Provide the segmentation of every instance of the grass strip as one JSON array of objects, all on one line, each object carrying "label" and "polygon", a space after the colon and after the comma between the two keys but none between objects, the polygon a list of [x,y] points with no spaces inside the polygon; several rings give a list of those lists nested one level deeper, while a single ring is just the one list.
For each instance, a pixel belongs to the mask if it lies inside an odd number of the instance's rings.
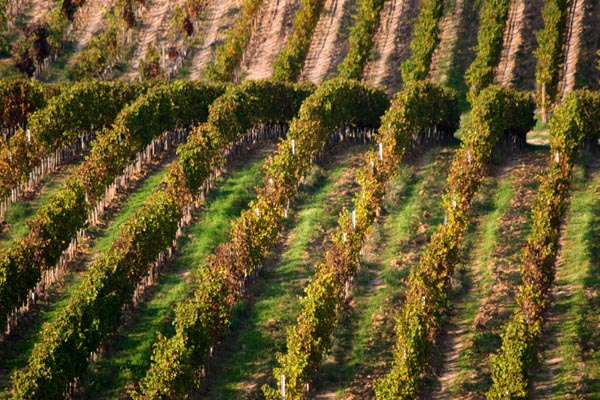
[{"label": "grass strip", "polygon": [[552,381],[549,385],[551,397],[556,398],[583,397],[596,398],[600,393],[600,358],[598,354],[600,347],[600,334],[598,330],[600,305],[595,294],[600,288],[600,263],[599,227],[600,219],[600,175],[598,161],[592,162],[589,155],[583,155],[574,170],[571,205],[567,213],[563,227],[564,237],[559,255],[553,302],[550,309],[549,327],[543,341],[545,349],[542,354],[543,370]]},{"label": "grass strip", "polygon": [[250,200],[254,198],[254,187],[261,183],[263,176],[261,166],[273,147],[267,146],[250,155],[242,164],[233,167],[217,180],[216,187],[207,195],[206,205],[200,221],[189,228],[187,235],[181,239],[178,249],[178,255],[153,288],[151,298],[136,311],[122,332],[118,333],[109,354],[100,358],[91,368],[83,380],[87,398],[116,398],[123,389],[131,382],[138,381],[149,367],[153,344],[157,339],[157,331],[171,336],[172,330],[171,320],[175,314],[172,306],[192,292],[194,279],[190,275],[201,266],[212,249],[227,238],[231,222],[235,220]]},{"label": "grass strip", "polygon": [[[81,266],[65,276],[63,283],[54,287],[48,295],[49,301],[42,305],[37,315],[33,316],[34,320],[11,341],[6,352],[0,360],[0,388],[4,391],[0,398],[8,396],[5,391],[10,383],[10,372],[22,368],[26,365],[34,346],[42,332],[42,326],[46,323],[50,323],[67,305],[71,296],[77,289],[82,281],[87,264],[84,259]],[[144,178],[140,186],[131,193],[124,201],[118,210],[111,216],[104,219],[105,226],[98,226],[90,229],[90,237],[95,238],[87,253],[92,257],[109,248],[118,234],[120,227],[142,206],[144,202],[157,187],[168,170],[168,164],[162,166],[156,171]]]},{"label": "grass strip", "polygon": [[[419,249],[427,242],[427,232],[441,221],[441,211],[432,216],[428,210],[436,210],[441,197],[453,152],[453,148],[436,148],[429,151],[416,162],[424,165],[401,164],[399,175],[390,182],[384,205],[384,214],[382,220],[374,225],[372,232],[363,249],[362,266],[355,277],[350,306],[344,311],[341,324],[335,334],[335,342],[332,354],[323,363],[314,382],[317,393],[335,391],[341,396],[343,391],[359,398],[372,397],[371,381],[373,374],[383,373],[384,360],[391,361],[392,355],[394,317],[404,293],[402,281],[408,274],[408,266],[417,261]],[[421,232],[420,239],[416,242],[411,239],[416,231]],[[402,258],[398,258],[399,253],[404,254]]]},{"label": "grass strip", "polygon": [[[313,266],[323,251],[323,241],[327,232],[334,228],[342,206],[350,206],[353,192],[350,188],[357,168],[363,164],[361,155],[368,146],[360,145],[345,149],[334,157],[325,171],[319,167],[314,168],[304,185],[298,200],[300,208],[288,225],[288,232],[284,241],[274,253],[261,273],[261,278],[251,290],[249,303],[238,308],[232,326],[234,333],[222,344],[223,354],[217,364],[207,397],[215,399],[243,398],[251,393],[261,397],[260,387],[265,383],[274,384],[270,381],[272,368],[276,366],[275,352],[285,350],[286,340],[286,327],[293,324],[301,310],[298,299],[302,294],[307,280],[314,272]],[[266,347],[275,351],[265,352]]]}]

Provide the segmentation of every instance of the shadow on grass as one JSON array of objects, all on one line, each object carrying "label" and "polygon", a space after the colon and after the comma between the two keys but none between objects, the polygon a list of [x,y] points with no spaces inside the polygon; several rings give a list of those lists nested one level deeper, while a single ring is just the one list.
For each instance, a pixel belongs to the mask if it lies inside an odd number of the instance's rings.
[{"label": "shadow on grass", "polygon": [[[582,352],[584,360],[595,358],[595,365],[600,364],[598,355],[600,352],[600,331],[598,327],[600,323],[600,212],[600,183],[593,189],[596,196],[596,200],[592,207],[592,215],[588,223],[584,237],[584,246],[589,249],[591,259],[588,272],[584,278],[584,290],[586,295],[587,303],[581,305],[583,309],[576,323],[577,327],[578,344]],[[587,387],[588,393],[594,398],[599,398],[600,394],[600,376],[594,376],[587,373],[584,378],[584,382]],[[599,168],[596,161],[595,169],[597,176]],[[598,157],[596,153],[593,157]]]}]

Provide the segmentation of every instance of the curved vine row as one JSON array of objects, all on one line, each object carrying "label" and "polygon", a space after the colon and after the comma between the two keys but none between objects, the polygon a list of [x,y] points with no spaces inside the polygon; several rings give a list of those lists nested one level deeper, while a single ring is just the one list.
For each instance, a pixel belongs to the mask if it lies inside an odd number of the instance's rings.
[{"label": "curved vine row", "polygon": [[136,392],[131,394],[135,399],[184,398],[200,381],[199,368],[205,363],[213,346],[219,343],[229,325],[232,308],[240,298],[241,290],[248,276],[254,275],[282,228],[288,200],[295,195],[300,178],[308,171],[314,158],[321,152],[332,132],[348,123],[364,126],[375,126],[388,103],[384,93],[364,86],[354,81],[333,80],[325,83],[303,102],[297,118],[292,121],[286,140],[280,143],[276,152],[266,163],[266,174],[264,187],[258,189],[257,197],[235,222],[232,231],[230,241],[218,246],[200,271],[194,295],[178,305],[174,322],[175,335],[169,338],[161,336],[154,349],[151,366]]},{"label": "curved vine row", "polygon": [[[83,132],[89,132],[109,126],[123,107],[137,97],[143,89],[139,86],[120,83],[90,81],[71,86],[49,100],[45,106],[32,113],[27,113],[34,105],[28,106],[25,101],[19,102],[23,108],[14,111],[14,107],[6,107],[4,111],[12,113],[10,121],[24,123],[23,117],[27,116],[27,131],[18,131],[10,140],[9,151],[3,153],[0,165],[4,173],[0,188],[0,195],[5,196],[29,174],[39,162],[54,152],[78,139]],[[41,99],[31,99],[38,104]]]},{"label": "curved vine row", "polygon": [[452,275],[460,257],[459,248],[468,223],[472,200],[485,175],[486,165],[489,161],[494,147],[503,134],[525,135],[533,125],[534,105],[528,95],[491,85],[479,94],[475,100],[472,113],[472,123],[468,128],[462,145],[455,155],[447,181],[448,186],[442,203],[445,213],[445,222],[437,228],[421,258],[419,268],[412,269],[407,285],[407,292],[403,310],[396,327],[397,338],[391,370],[385,377],[373,382],[377,399],[410,399],[414,397],[422,375],[428,363],[432,339],[439,329],[449,302],[448,294]]},{"label": "curved vine row", "polygon": [[543,321],[543,313],[548,303],[548,293],[554,279],[555,267],[562,216],[569,204],[569,189],[572,179],[572,172],[579,148],[583,140],[587,138],[597,142],[600,137],[600,94],[583,90],[570,93],[565,97],[565,102],[557,107],[549,126],[551,150],[547,172],[542,181],[532,208],[533,221],[532,230],[522,254],[521,276],[522,282],[516,299],[517,303],[512,319],[505,325],[502,336],[502,346],[498,354],[493,357],[492,366],[492,376],[493,384],[486,396],[490,399],[510,398],[515,399],[527,399],[529,394],[529,371],[536,361],[537,349],[536,342],[541,333]]},{"label": "curved vine row", "polygon": [[[423,140],[422,136],[432,134],[443,140],[451,138],[459,123],[459,111],[456,94],[450,90],[423,81],[409,85],[395,96],[391,106],[384,115],[377,139],[381,144],[379,151],[369,151],[365,157],[366,165],[359,173],[357,179],[361,188],[354,198],[354,211],[343,210],[338,219],[338,228],[332,238],[332,246],[325,255],[323,261],[316,265],[316,273],[305,290],[305,296],[301,299],[302,311],[295,326],[288,330],[287,343],[287,353],[276,355],[280,366],[273,371],[277,382],[283,375],[285,382],[285,399],[303,399],[305,387],[331,347],[331,337],[340,317],[340,313],[345,301],[344,290],[359,266],[359,253],[376,215],[385,192],[386,183],[397,171],[403,155],[415,139]],[[264,385],[263,390],[267,398],[275,400],[281,398],[281,392]]]},{"label": "curved vine row", "polygon": [[123,110],[116,119],[112,129],[103,131],[94,142],[88,159],[79,167],[75,175],[58,194],[49,200],[34,217],[27,221],[29,232],[25,238],[16,240],[12,247],[0,255],[0,326],[6,326],[8,315],[28,298],[30,292],[36,285],[45,270],[54,266],[79,229],[84,227],[88,211],[105,189],[129,162],[129,158],[166,130],[191,125],[207,119],[208,105],[224,90],[220,87],[189,82],[178,82],[173,85],[160,86],[151,90]]}]

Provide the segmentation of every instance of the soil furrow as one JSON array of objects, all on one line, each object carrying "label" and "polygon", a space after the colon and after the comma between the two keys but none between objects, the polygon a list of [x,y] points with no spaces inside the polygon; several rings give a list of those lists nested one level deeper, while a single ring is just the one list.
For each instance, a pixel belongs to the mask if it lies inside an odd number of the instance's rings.
[{"label": "soil furrow", "polygon": [[272,74],[274,61],[277,55],[284,47],[288,37],[292,29],[292,25],[295,13],[300,7],[300,0],[265,0],[262,4],[255,22],[255,27],[253,31],[247,48],[244,53],[241,65],[236,75],[240,79],[264,79],[269,78]]},{"label": "soil furrow", "polygon": [[526,90],[534,90],[535,80],[535,60],[533,52],[537,46],[535,32],[542,27],[541,13],[542,1],[538,0],[529,1],[521,0],[510,1],[509,14],[505,30],[503,45],[500,62],[495,71],[496,80],[500,85]]},{"label": "soil furrow", "polygon": [[334,71],[338,64],[342,62],[348,50],[348,42],[340,39],[344,32],[340,32],[343,22],[350,17],[350,9],[355,5],[355,0],[326,0],[325,6],[315,30],[301,76],[301,80],[306,81],[310,81],[316,84],[320,83],[330,76]]},{"label": "soil furrow", "polygon": [[567,36],[564,49],[564,61],[560,76],[559,87],[558,91],[561,99],[569,92],[574,89],[576,81],[576,76],[582,40],[583,23],[585,15],[586,0],[573,0],[571,7],[569,9],[569,14],[567,28]]},{"label": "soil furrow", "polygon": [[446,1],[444,5],[444,15],[441,20],[439,25],[440,31],[440,40],[432,56],[430,71],[429,75],[431,79],[437,82],[442,83],[446,82],[448,72],[452,66],[454,60],[458,45],[459,32],[460,28],[464,22],[464,16],[465,0],[455,0],[454,2]]},{"label": "soil furrow", "polygon": [[217,0],[210,2],[205,12],[205,16],[200,23],[202,29],[199,33],[201,42],[194,50],[190,72],[190,78],[194,80],[200,79],[204,70],[214,59],[214,53],[217,47],[225,40],[227,31],[235,23],[236,19],[239,15],[241,4],[241,0]]},{"label": "soil furrow", "polygon": [[364,80],[375,86],[384,86],[389,94],[397,92],[401,86],[401,76],[399,70],[400,63],[408,58],[410,54],[410,42],[413,22],[419,11],[417,0],[390,0],[385,3],[380,20],[380,25],[374,37],[374,51],[377,59],[369,60],[365,67]]}]

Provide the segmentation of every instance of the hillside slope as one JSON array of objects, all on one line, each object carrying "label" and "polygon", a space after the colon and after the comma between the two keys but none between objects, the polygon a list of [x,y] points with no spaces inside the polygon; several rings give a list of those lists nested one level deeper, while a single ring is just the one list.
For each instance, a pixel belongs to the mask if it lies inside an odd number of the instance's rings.
[{"label": "hillside slope", "polygon": [[205,68],[213,61],[215,48],[225,39],[227,31],[235,22],[236,18],[239,14],[241,4],[241,0],[221,0],[210,2],[205,12],[205,16],[201,22],[201,30],[199,33],[201,40],[200,44],[193,48],[193,54],[189,77],[194,80],[200,79]]},{"label": "hillside slope", "polygon": [[345,22],[350,20],[351,14],[356,5],[356,0],[326,0],[324,8],[315,30],[301,76],[301,81],[310,81],[317,84],[325,80],[332,74],[339,63],[341,63],[348,50],[349,23]]},{"label": "hillside slope", "polygon": [[531,1],[517,0],[510,2],[509,11],[503,42],[503,48],[500,61],[495,72],[497,84],[516,88],[534,90],[535,60],[532,52],[537,46],[534,32],[542,27],[541,14],[542,1],[536,0]]},{"label": "hillside slope", "polygon": [[413,20],[418,14],[418,0],[390,0],[385,3],[382,13],[379,27],[374,38],[374,50],[377,57],[366,64],[363,80],[375,86],[385,85],[387,93],[394,93],[401,87],[401,77],[398,69],[401,62],[410,56],[410,43]]},{"label": "hillside slope", "polygon": [[237,74],[238,78],[245,79],[265,79],[270,77],[272,73],[274,60],[281,49],[285,46],[287,38],[292,29],[292,24],[295,13],[300,6],[300,0],[265,0],[262,4],[255,22],[255,27],[252,34],[247,48],[244,54],[242,63]]}]

